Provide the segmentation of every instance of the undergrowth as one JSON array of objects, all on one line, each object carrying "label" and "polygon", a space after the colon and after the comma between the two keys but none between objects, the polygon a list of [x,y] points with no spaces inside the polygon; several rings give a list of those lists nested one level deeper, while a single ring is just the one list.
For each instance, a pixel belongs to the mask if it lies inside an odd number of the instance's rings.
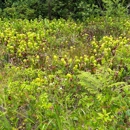
[{"label": "undergrowth", "polygon": [[108,17],[99,17],[91,19],[87,19],[84,23],[77,23],[71,20],[64,20],[62,19],[50,21],[46,19],[40,21],[36,19],[32,21],[24,20],[10,20],[5,19],[0,21],[0,69],[0,128],[2,130],[34,130],[80,130],[93,129],[105,130],[109,129],[111,130],[116,129],[123,130],[130,128],[130,107],[129,100],[130,90],[129,92],[130,84],[130,39],[129,35],[130,19],[127,17],[118,18]]}]

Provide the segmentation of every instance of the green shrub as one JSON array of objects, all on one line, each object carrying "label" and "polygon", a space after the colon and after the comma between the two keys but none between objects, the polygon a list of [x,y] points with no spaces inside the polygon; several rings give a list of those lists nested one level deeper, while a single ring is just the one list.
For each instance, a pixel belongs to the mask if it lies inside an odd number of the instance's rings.
[{"label": "green shrub", "polygon": [[72,20],[56,19],[52,20],[44,19],[27,20],[15,19],[0,19],[0,89],[0,129],[25,129],[29,130],[34,129],[62,130],[69,129],[74,130],[99,129],[103,130],[108,129],[129,129],[130,111],[129,106],[130,106],[129,102],[130,66],[129,54],[130,48],[129,43],[130,41],[129,32],[130,23],[128,17],[104,17],[100,17],[88,19],[83,23],[77,22],[77,23]]}]

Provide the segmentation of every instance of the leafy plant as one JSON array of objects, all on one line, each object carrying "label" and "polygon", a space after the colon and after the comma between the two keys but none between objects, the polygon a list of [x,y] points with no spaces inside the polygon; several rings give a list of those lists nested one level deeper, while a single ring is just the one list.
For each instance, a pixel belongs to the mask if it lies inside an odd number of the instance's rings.
[{"label": "leafy plant", "polygon": [[[29,130],[34,129],[53,130],[61,129],[82,130],[91,129],[99,129],[103,130],[108,129],[129,129],[129,125],[130,115],[129,117],[130,105],[129,99],[130,91],[129,92],[130,84],[130,64],[129,66],[130,49],[129,44],[130,40],[129,33],[130,21],[129,17],[107,17],[102,16],[98,17],[92,17],[83,22],[76,22],[71,19],[66,20],[62,19],[56,20],[57,19],[50,20],[41,18],[32,20],[23,19],[0,19],[0,89],[0,129],[25,129]],[[74,3],[69,6],[69,2],[57,1],[57,3],[51,3],[52,10],[54,5],[60,2],[60,7],[67,6],[68,11],[69,11],[68,7],[75,5],[75,7],[82,6],[79,7],[81,15],[84,19],[84,21],[88,14],[82,15],[81,11],[93,11],[85,8],[87,6],[91,7],[92,0],[85,5],[84,6],[85,1],[80,5],[81,1],[77,1],[78,4]],[[76,11],[72,6],[70,14],[75,17],[72,13]],[[32,6],[32,0],[27,3],[29,7]],[[19,7],[16,2],[12,7]],[[63,9],[59,15],[64,15]],[[9,6],[12,10],[11,2]],[[26,4],[23,8],[28,7]],[[60,10],[60,8],[56,8],[56,10]],[[39,1],[33,1],[34,3]]]}]

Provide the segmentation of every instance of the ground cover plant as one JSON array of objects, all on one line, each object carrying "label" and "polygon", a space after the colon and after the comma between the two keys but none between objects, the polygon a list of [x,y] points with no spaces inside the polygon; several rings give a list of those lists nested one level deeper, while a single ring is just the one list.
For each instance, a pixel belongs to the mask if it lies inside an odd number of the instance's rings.
[{"label": "ground cover plant", "polygon": [[0,89],[0,129],[15,130],[70,130],[87,130],[85,129],[93,130],[97,129],[101,130],[126,129],[130,129],[130,47],[130,17],[116,17],[118,18],[104,16],[103,17],[88,19],[82,23],[69,20],[60,19],[51,21],[47,19],[23,20],[18,19],[14,20],[0,19]]}]

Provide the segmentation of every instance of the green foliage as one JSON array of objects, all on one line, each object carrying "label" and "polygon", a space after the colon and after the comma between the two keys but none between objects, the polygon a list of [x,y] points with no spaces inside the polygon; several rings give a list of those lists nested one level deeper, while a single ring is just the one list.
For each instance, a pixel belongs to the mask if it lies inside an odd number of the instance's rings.
[{"label": "green foliage", "polygon": [[[125,126],[125,122],[121,119],[126,117],[123,116],[125,115],[129,115],[129,102],[127,101],[129,93],[129,88],[130,86],[126,84],[128,83],[122,82],[118,82],[114,83],[115,81],[113,80],[112,82],[113,76],[105,70],[105,72],[103,71],[94,75],[89,74],[91,73],[85,72],[80,72],[80,76],[79,74],[78,76],[80,80],[79,83],[83,88],[84,86],[84,91],[87,91],[80,100],[79,103],[79,105],[83,106],[84,109],[85,102],[87,102],[86,107],[88,108],[83,110],[85,111],[89,111],[91,119],[90,118],[86,116],[86,118],[90,119],[90,122],[94,122],[90,124],[90,128],[94,128],[96,127],[102,129],[110,129],[109,123],[110,124],[111,124],[113,129],[115,128],[119,128],[120,130],[121,124]],[[93,118],[92,113],[96,116],[96,120]],[[96,109],[96,113],[92,112]],[[119,112],[121,112],[120,114],[119,116]],[[126,120],[129,120],[129,116],[128,119]],[[108,78],[109,76],[109,80]],[[91,103],[90,101],[91,99]]]},{"label": "green foliage", "polygon": [[[31,5],[37,4],[36,3],[36,1],[20,1],[22,2],[18,1],[14,1],[16,2],[11,2],[7,3],[9,2],[5,3],[7,4],[7,7],[3,9],[3,13],[2,16],[8,18],[17,18],[26,19],[24,18],[30,19],[34,19],[36,16],[35,11],[32,7],[31,9]],[[9,5],[10,3],[10,7]]]},{"label": "green foliage", "polygon": [[[97,129],[101,130],[110,129],[129,129],[130,111],[129,92],[130,84],[130,48],[129,44],[130,40],[129,33],[130,35],[130,21],[129,17],[100,17],[86,19],[84,23],[79,22],[77,23],[72,20],[56,19],[51,20],[41,18],[32,20],[10,19],[12,20],[4,19],[0,19],[0,89],[0,129],[25,129],[29,130],[34,129],[53,130],[64,130]],[[91,5],[94,1],[89,1]],[[11,17],[16,17],[11,14]]]},{"label": "green foliage", "polygon": [[87,18],[89,18],[102,15],[109,16],[119,16],[126,15],[127,10],[126,5],[128,2],[126,1],[114,0],[100,0],[96,1],[92,0],[87,1],[85,0],[76,0],[78,1],[72,0],[66,0],[68,1],[60,0],[44,0],[46,1],[40,0],[26,0],[22,1],[14,0],[16,1],[8,0],[4,2],[2,2],[1,8],[2,10],[1,17],[11,18],[19,18],[24,19],[26,18],[30,20],[31,19],[39,18],[39,17],[51,19],[55,19],[63,18],[65,19],[72,18],[75,20],[80,20],[84,21]]},{"label": "green foliage", "polygon": [[103,0],[104,6],[106,10],[106,11],[105,15],[108,16],[113,16],[117,17],[118,15],[118,17],[126,14],[126,10],[127,10],[123,5],[120,0],[113,0],[115,1],[111,0]]},{"label": "green foliage", "polygon": [[80,76],[79,74],[78,77],[80,79],[79,84],[84,87],[86,88],[84,89],[87,89],[90,94],[94,94],[98,93],[98,91],[102,88],[103,84],[101,83],[100,79],[99,79],[95,77],[89,72],[81,72]]}]

